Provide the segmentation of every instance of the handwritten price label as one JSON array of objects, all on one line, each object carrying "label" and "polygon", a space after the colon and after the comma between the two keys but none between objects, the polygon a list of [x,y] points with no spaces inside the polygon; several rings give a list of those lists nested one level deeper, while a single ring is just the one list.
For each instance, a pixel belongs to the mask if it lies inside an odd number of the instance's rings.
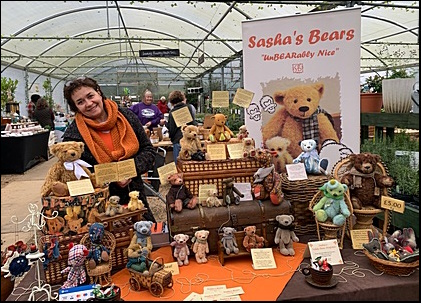
[{"label": "handwritten price label", "polygon": [[405,202],[403,200],[395,199],[390,197],[384,196],[382,196],[381,199],[381,208],[387,209],[396,212],[400,213],[404,213],[405,206]]}]

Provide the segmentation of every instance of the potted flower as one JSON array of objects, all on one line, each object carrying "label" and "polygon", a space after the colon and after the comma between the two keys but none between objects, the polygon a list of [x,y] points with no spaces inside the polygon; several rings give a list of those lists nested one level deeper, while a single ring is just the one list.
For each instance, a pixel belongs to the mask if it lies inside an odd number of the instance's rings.
[{"label": "potted flower", "polygon": [[17,79],[14,80],[10,78],[5,77],[1,77],[1,109],[2,111],[10,112],[10,110],[8,111],[7,108],[8,103],[12,103],[14,102],[15,92],[17,87],[18,81]]},{"label": "potted flower", "polygon": [[380,112],[382,107],[382,81],[384,77],[377,74],[376,75],[367,77],[364,84],[362,85],[360,97],[360,109],[361,113],[371,113]]},{"label": "potted flower", "polygon": [[392,73],[382,80],[383,94],[383,103],[385,112],[392,113],[409,113],[412,107],[412,102],[411,95],[415,81],[414,75],[410,73],[405,69],[394,69],[390,72]]}]

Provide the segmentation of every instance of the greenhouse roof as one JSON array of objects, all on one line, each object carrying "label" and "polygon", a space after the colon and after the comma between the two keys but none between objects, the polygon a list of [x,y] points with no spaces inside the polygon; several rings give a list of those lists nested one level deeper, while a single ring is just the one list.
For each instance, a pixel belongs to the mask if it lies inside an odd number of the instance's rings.
[{"label": "greenhouse roof", "polygon": [[[243,1],[223,2],[207,1],[1,1],[1,50],[2,72],[10,67],[20,68],[62,81],[83,75],[97,78],[102,83],[111,83],[137,81],[142,78],[152,82],[170,84],[176,82],[204,78],[210,73],[242,59],[242,21],[254,19],[266,18],[350,7],[361,7],[361,73],[385,70],[398,67],[413,67],[419,65],[419,1]],[[148,56],[152,51],[163,56]],[[235,68],[240,73],[240,68],[238,64]]]}]

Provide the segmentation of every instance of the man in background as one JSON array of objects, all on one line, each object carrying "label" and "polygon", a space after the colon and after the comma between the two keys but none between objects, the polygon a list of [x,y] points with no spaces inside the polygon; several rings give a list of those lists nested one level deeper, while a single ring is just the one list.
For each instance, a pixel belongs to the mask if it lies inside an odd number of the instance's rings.
[{"label": "man in background", "polygon": [[30,120],[34,120],[34,113],[36,105],[36,103],[41,97],[41,96],[37,94],[33,94],[32,96],[31,94],[30,101],[28,103],[27,107],[28,117]]}]

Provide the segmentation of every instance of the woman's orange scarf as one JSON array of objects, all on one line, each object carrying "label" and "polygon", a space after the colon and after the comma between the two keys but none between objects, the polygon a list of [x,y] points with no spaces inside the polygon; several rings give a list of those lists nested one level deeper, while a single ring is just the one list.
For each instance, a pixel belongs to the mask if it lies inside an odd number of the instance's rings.
[{"label": "woman's orange scarf", "polygon": [[[127,159],[136,154],[139,148],[138,140],[133,129],[123,114],[118,111],[118,107],[116,103],[108,99],[104,100],[104,108],[109,116],[105,122],[99,123],[84,116],[80,113],[76,113],[75,118],[77,126],[86,144],[98,163],[107,163]],[[110,151],[106,146],[98,134],[99,131],[110,131],[113,144],[114,150]]]}]

